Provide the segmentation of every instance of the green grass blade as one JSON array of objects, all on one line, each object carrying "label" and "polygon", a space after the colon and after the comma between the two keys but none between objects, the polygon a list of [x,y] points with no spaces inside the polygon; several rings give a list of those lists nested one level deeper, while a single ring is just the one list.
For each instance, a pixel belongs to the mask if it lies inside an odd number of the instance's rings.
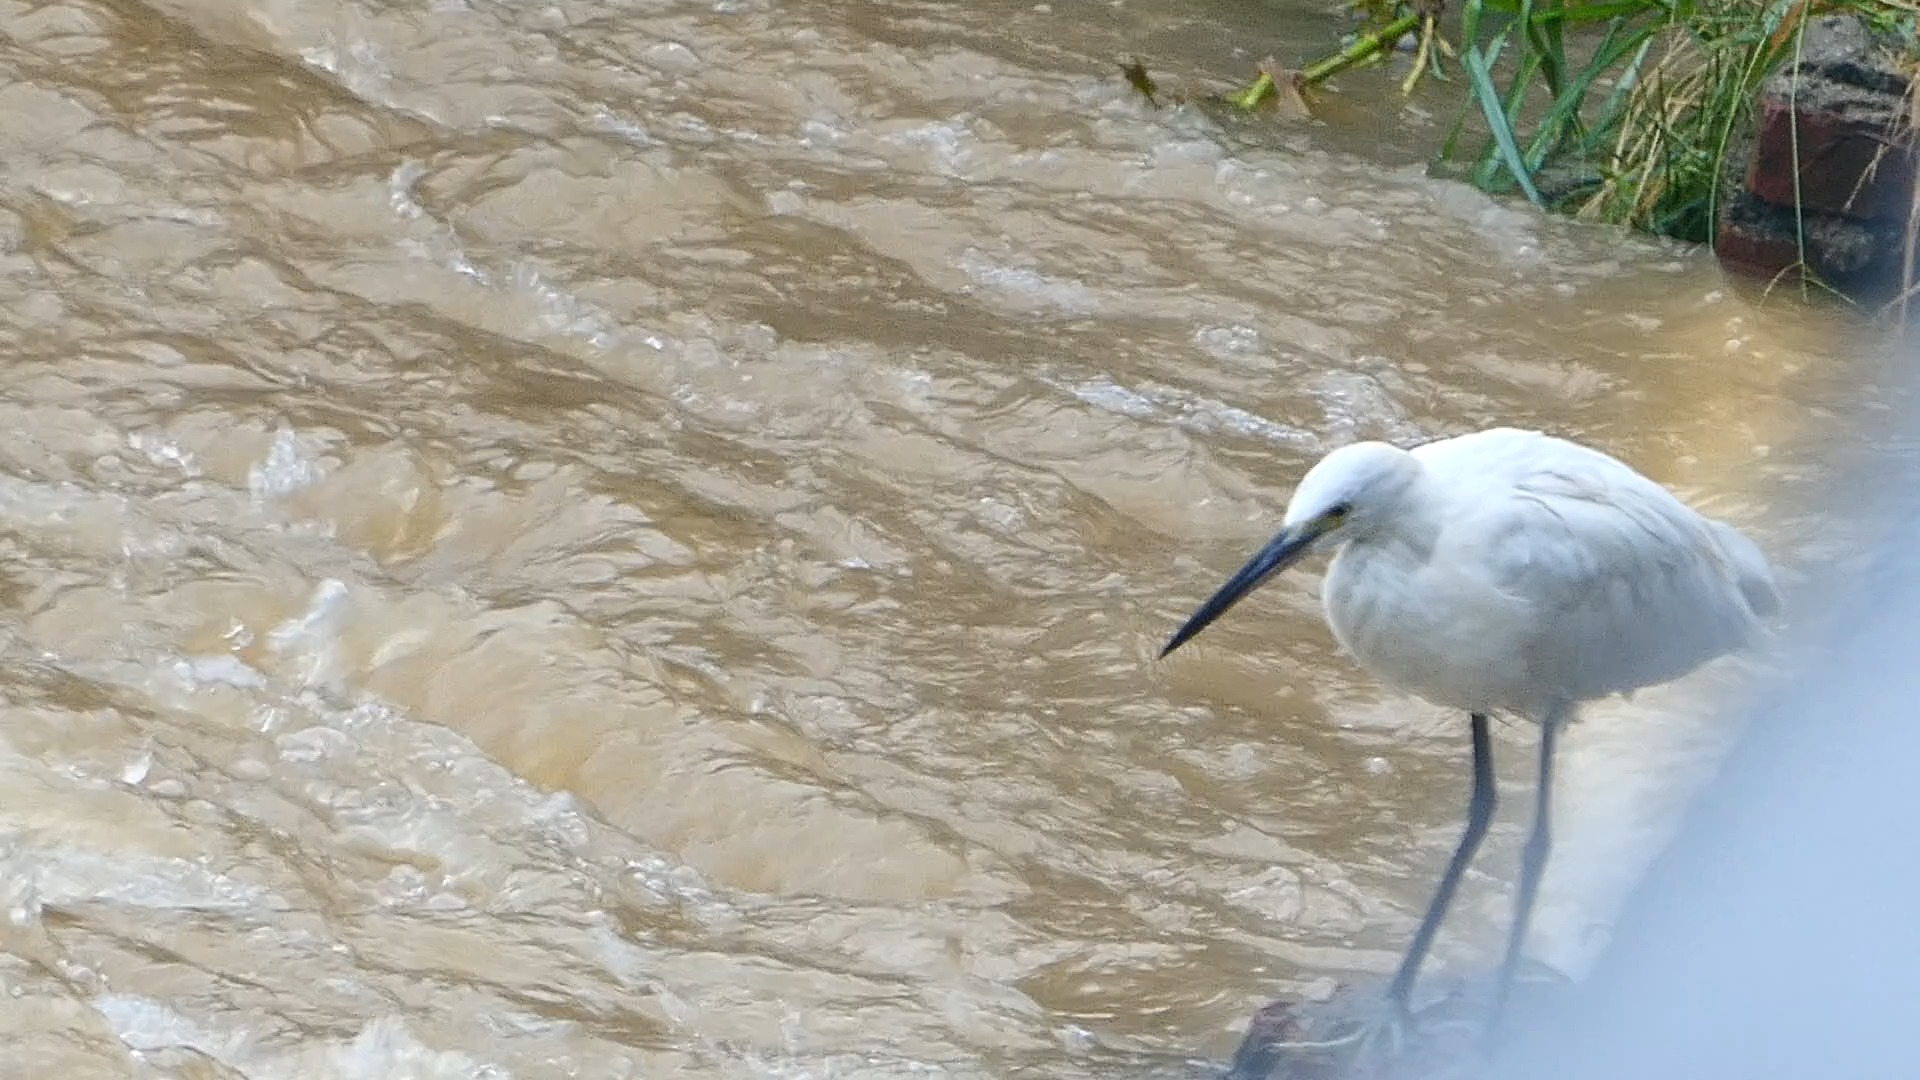
[{"label": "green grass blade", "polygon": [[1467,71],[1473,95],[1480,104],[1503,162],[1531,203],[1538,208],[1544,205],[1544,200],[1533,184],[1516,142],[1506,114],[1501,107],[1501,99],[1494,86],[1485,56],[1477,43],[1466,43],[1461,51],[1461,59]]},{"label": "green grass blade", "polygon": [[1609,54],[1622,23],[1617,20],[1611,24],[1597,49],[1593,60],[1567,85],[1561,89],[1542,118],[1525,152],[1525,160],[1530,168],[1537,169],[1544,159],[1578,128],[1580,107],[1592,86],[1594,80],[1608,65],[1600,61]]},{"label": "green grass blade", "polygon": [[[1606,22],[1616,18],[1662,11],[1662,19],[1671,19],[1674,8],[1671,4],[1637,0],[1596,0],[1590,3],[1570,4],[1561,3],[1532,12],[1529,22],[1542,28],[1587,25]],[[1512,18],[1517,17],[1523,8],[1519,0],[1483,0],[1482,6],[1487,13]]]},{"label": "green grass blade", "polygon": [[[1499,182],[1501,167],[1497,143],[1490,136],[1483,144],[1474,166],[1473,181],[1477,186],[1489,187]],[[1513,97],[1517,93],[1523,93],[1526,81],[1532,77],[1534,69],[1531,56],[1522,49],[1522,58],[1506,95],[1499,99],[1500,111],[1507,117],[1515,117],[1520,102]],[[1517,24],[1509,22],[1490,38],[1483,52],[1484,65],[1490,73],[1501,57],[1510,41],[1510,33]]]},{"label": "green grass blade", "polygon": [[1580,153],[1589,153],[1604,143],[1613,141],[1615,127],[1626,108],[1634,88],[1638,84],[1640,72],[1655,42],[1658,28],[1650,28],[1647,36],[1638,46],[1634,56],[1624,67],[1611,93],[1596,115],[1588,136],[1581,141]]},{"label": "green grass blade", "polygon": [[[1540,54],[1522,45],[1520,49],[1520,60],[1500,105],[1501,114],[1508,118],[1509,126],[1519,117],[1535,75],[1540,70],[1543,60]],[[1490,138],[1484,150],[1476,174],[1480,183],[1490,185],[1496,181],[1501,163],[1498,144]],[[1490,73],[1496,58],[1487,56],[1485,65]],[[1502,42],[1507,41],[1504,28],[1501,35]]]},{"label": "green grass blade", "polygon": [[1461,39],[1463,46],[1477,45],[1479,40],[1479,26],[1485,6],[1485,0],[1467,0],[1462,9],[1462,20]]},{"label": "green grass blade", "polygon": [[1629,90],[1653,36],[1660,29],[1657,24],[1641,23],[1628,30],[1627,20],[1617,19],[1610,26],[1587,64],[1571,80],[1558,98],[1550,105],[1526,151],[1525,158],[1530,168],[1537,170],[1546,159],[1571,139],[1584,145],[1582,108],[1601,77],[1616,69],[1629,55],[1633,54],[1608,101],[1594,117],[1594,131],[1606,134],[1617,115],[1618,100]]},{"label": "green grass blade", "polygon": [[[1567,69],[1562,21],[1544,18],[1536,24],[1539,30],[1544,50],[1555,59],[1551,75],[1554,84],[1550,92],[1557,96],[1563,90],[1559,83]],[[1545,13],[1550,14],[1564,8],[1564,0],[1551,0]]]},{"label": "green grass blade", "polygon": [[[1550,44],[1545,27],[1537,20],[1534,0],[1522,0],[1521,10],[1518,18],[1531,56],[1535,58],[1549,97],[1557,98],[1562,90],[1564,67],[1564,55]],[[1509,109],[1508,116],[1513,115],[1513,110]]]}]

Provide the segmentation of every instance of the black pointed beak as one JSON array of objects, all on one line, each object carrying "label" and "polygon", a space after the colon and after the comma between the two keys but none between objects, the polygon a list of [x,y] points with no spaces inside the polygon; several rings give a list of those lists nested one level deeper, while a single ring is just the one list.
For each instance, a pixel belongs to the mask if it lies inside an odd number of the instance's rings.
[{"label": "black pointed beak", "polygon": [[1309,525],[1284,529],[1263,547],[1195,612],[1171,637],[1159,655],[1163,658],[1195,636],[1266,579],[1299,561],[1308,551],[1321,532]]}]

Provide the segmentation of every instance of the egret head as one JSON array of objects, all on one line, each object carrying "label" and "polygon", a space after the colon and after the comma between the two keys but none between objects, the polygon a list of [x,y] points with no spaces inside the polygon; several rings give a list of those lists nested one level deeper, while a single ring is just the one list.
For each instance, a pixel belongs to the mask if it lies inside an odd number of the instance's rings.
[{"label": "egret head", "polygon": [[1420,465],[1410,453],[1381,442],[1359,442],[1333,451],[1307,472],[1289,502],[1280,531],[1191,616],[1162,649],[1163,657],[1188,641],[1265,580],[1316,550],[1375,535],[1389,526],[1420,474]]}]

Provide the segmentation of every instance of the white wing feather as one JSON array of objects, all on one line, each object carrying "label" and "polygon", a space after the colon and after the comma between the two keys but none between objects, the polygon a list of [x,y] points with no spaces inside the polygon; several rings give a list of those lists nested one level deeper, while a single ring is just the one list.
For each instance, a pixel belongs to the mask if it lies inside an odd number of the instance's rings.
[{"label": "white wing feather", "polygon": [[1757,547],[1730,527],[1697,514],[1659,485],[1605,454],[1542,434],[1503,429],[1423,447],[1432,465],[1473,470],[1484,497],[1472,526],[1442,539],[1473,546],[1492,586],[1531,609],[1533,627],[1522,662],[1539,685],[1561,687],[1568,700],[1585,700],[1665,682],[1746,644],[1757,630],[1757,618],[1778,607],[1770,573]]}]

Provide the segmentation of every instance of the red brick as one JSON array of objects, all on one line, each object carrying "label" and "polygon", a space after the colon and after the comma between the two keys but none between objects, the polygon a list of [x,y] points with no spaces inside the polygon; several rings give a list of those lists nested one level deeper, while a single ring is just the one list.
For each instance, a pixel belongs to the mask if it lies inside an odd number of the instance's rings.
[{"label": "red brick", "polygon": [[[1800,169],[1798,192],[1803,209],[1823,211],[1859,220],[1904,216],[1909,203],[1913,169],[1902,145],[1889,136],[1885,114],[1850,115],[1802,105],[1799,110],[1797,157]],[[1792,107],[1785,97],[1771,96],[1762,100],[1760,131],[1746,179],[1747,190],[1763,201],[1779,206],[1793,206],[1796,192],[1793,168],[1796,158]]]}]

